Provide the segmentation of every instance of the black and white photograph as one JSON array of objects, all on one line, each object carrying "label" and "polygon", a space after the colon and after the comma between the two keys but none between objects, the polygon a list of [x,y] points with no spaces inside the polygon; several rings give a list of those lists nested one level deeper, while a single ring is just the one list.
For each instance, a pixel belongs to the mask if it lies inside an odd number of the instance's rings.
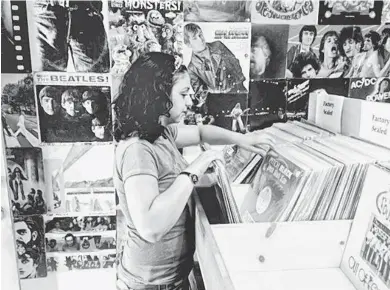
[{"label": "black and white photograph", "polygon": [[287,84],[285,79],[268,79],[266,80],[262,80],[251,82],[249,96],[249,108],[248,119],[250,131],[259,130],[272,126],[273,123],[283,122],[287,122],[286,113],[286,108],[287,100],[286,102]]},{"label": "black and white photograph", "polygon": [[349,97],[363,100],[377,102],[390,103],[390,77],[385,77],[383,78],[367,78],[351,79],[350,84]]},{"label": "black and white photograph", "polygon": [[306,79],[315,78],[337,78],[368,77],[381,77],[390,75],[390,25],[359,26],[353,25],[348,26],[334,25],[317,26],[315,25],[305,25],[303,26],[290,26],[288,45],[286,75],[287,78],[302,78]]},{"label": "black and white photograph", "polygon": [[62,217],[54,216],[44,216],[45,224],[45,233],[66,233],[70,232],[72,233],[89,232],[87,233],[95,232],[116,231],[116,216],[66,216]]},{"label": "black and white photograph", "polygon": [[206,92],[217,93],[244,93],[248,92],[249,76],[250,44],[250,23],[244,23],[220,22],[216,23],[196,22],[186,22],[184,26],[184,59],[183,64],[187,66],[191,81],[191,84],[196,96],[201,95]]},{"label": "black and white photograph", "polygon": [[14,216],[24,215],[43,214],[47,212],[47,192],[45,186],[45,178],[43,165],[42,150],[39,148],[14,148],[6,150],[9,192],[10,198],[12,205],[12,209]]},{"label": "black and white photograph", "polygon": [[317,23],[319,0],[287,0],[281,1],[265,0],[256,0],[247,2],[251,2],[251,23],[272,24],[306,24]]},{"label": "black and white photograph", "polygon": [[382,16],[383,1],[374,0],[356,1],[328,0],[325,1],[321,0],[319,8],[318,24],[328,24],[332,25],[351,24],[369,25],[380,24]]},{"label": "black and white photograph", "polygon": [[368,227],[366,235],[361,248],[360,255],[363,260],[367,263],[372,271],[381,279],[384,284],[388,287],[390,286],[390,229],[374,216],[372,216],[372,219]]},{"label": "black and white photograph", "polygon": [[77,254],[69,255],[57,254],[49,253],[47,259],[47,269],[48,275],[58,272],[85,270],[101,269],[114,268],[116,256],[115,253],[99,254],[101,253],[91,254]]},{"label": "black and white photograph", "polygon": [[[104,215],[110,215],[115,214],[115,195],[113,187],[112,168],[114,148],[110,145],[92,146],[94,145],[75,145],[49,146],[43,147],[43,156],[45,167],[45,177],[48,181],[46,185],[49,192],[53,194],[49,195],[48,212],[55,214],[62,214],[66,213],[71,216],[74,214],[77,216],[82,215],[93,215],[97,213]],[[91,166],[91,164],[95,164],[98,159],[100,166]]]},{"label": "black and white photograph", "polygon": [[134,0],[125,1],[111,0],[109,3],[109,42],[111,54],[111,72],[113,76],[122,76],[136,59],[141,55],[148,52],[157,51],[167,53],[176,56],[178,62],[182,62],[183,38],[183,4],[182,0],[167,1],[149,0],[144,1]]},{"label": "black and white photograph", "polygon": [[111,99],[110,76],[107,74],[87,74],[41,73],[35,73],[34,77],[35,91],[38,107],[39,124],[41,141],[46,143],[75,142],[107,142],[112,141],[111,116],[111,111],[110,107]]},{"label": "black and white photograph", "polygon": [[207,111],[202,120],[205,119],[213,120],[212,124],[209,122],[205,124],[211,124],[230,130],[234,132],[246,133],[247,131],[248,114],[251,112],[248,106],[248,94],[210,94],[206,101]]},{"label": "black and white photograph", "polygon": [[31,55],[33,55],[32,62],[32,70],[40,72],[45,71],[109,73],[110,64],[109,51],[107,33],[108,19],[107,21],[108,1],[99,0],[75,1],[76,0],[62,1],[39,0],[37,1],[27,1],[27,9]]},{"label": "black and white photograph", "polygon": [[250,11],[251,1],[233,0],[235,1],[213,0],[184,0],[183,4],[184,8],[184,20],[187,22],[245,22],[250,21]]},{"label": "black and white photograph", "polygon": [[9,0],[3,0],[1,3],[1,73],[27,73],[31,72],[31,66],[30,51],[26,7],[26,1],[24,0],[13,1]]},{"label": "black and white photograph", "polygon": [[289,26],[287,25],[268,25],[252,24],[251,35],[252,33],[251,42],[250,67],[250,79],[256,81],[262,79],[271,79],[284,78],[285,76],[286,50],[287,51],[288,32]]},{"label": "black and white photograph", "polygon": [[46,251],[47,253],[52,252],[65,252],[69,253],[86,252],[91,252],[116,249],[116,245],[115,232],[109,235],[88,235],[75,233],[65,232],[63,233],[48,233],[45,235]]},{"label": "black and white photograph", "polygon": [[30,74],[2,74],[1,77],[2,100],[1,112],[3,133],[6,146],[10,148],[17,147],[37,147],[39,144],[39,137],[37,113],[34,93],[33,76]]},{"label": "black and white photograph", "polygon": [[19,275],[20,279],[31,279],[43,277],[47,276],[46,266],[44,232],[43,218],[39,215],[35,215],[33,216],[19,217],[14,220],[14,226],[16,249],[18,260]]},{"label": "black and white photograph", "polygon": [[348,97],[349,87],[349,79],[343,79],[339,78],[337,79],[291,79],[287,81],[287,119],[292,120],[300,120],[301,118],[306,119],[308,118],[308,109],[309,95],[313,92],[319,90],[324,90],[326,93]]}]

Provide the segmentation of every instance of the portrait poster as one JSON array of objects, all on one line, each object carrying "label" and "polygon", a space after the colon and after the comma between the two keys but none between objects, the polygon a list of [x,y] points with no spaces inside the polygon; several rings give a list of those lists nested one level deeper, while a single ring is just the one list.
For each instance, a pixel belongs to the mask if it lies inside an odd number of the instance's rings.
[{"label": "portrait poster", "polygon": [[111,101],[110,74],[88,74],[43,72],[34,74],[35,93],[38,110],[40,135],[41,141],[45,143],[80,142],[105,142],[112,141]]},{"label": "portrait poster", "polygon": [[390,103],[390,77],[385,77],[383,78],[366,78],[352,79],[350,83],[349,97],[363,100],[377,102]]}]

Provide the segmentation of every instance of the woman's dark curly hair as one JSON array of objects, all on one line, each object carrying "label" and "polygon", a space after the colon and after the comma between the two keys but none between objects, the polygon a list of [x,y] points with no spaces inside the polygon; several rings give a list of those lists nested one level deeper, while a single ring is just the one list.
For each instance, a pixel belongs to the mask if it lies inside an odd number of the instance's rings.
[{"label": "woman's dark curly hair", "polygon": [[173,106],[170,96],[174,80],[174,74],[186,71],[186,67],[182,66],[175,70],[175,60],[174,56],[158,52],[150,52],[139,57],[124,75],[117,98],[113,102],[115,116],[114,131],[114,137],[116,141],[124,140],[129,137],[132,133],[136,133],[139,138],[144,139],[152,143],[160,136],[164,134],[165,127],[159,123],[159,117],[162,115],[169,117],[169,111]]}]

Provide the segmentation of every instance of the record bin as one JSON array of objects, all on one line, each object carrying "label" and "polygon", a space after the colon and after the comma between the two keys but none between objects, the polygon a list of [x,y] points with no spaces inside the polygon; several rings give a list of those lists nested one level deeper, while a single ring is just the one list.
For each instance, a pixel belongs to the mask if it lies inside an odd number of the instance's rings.
[{"label": "record bin", "polygon": [[[352,220],[290,222],[275,223],[223,224],[218,222],[220,214],[213,200],[211,191],[201,190],[195,195],[196,241],[196,256],[198,260],[206,290],[241,290],[262,289],[266,290],[299,289],[356,289],[339,268],[352,223]],[[243,184],[238,185],[232,184],[231,188],[239,208],[245,194],[250,186]],[[192,160],[201,151],[196,149],[192,148],[184,152],[187,159]]]}]

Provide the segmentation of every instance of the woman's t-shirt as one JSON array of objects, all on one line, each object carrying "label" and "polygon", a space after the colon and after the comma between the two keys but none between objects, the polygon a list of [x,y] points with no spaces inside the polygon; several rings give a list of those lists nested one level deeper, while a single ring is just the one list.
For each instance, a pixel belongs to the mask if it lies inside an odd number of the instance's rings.
[{"label": "woman's t-shirt", "polygon": [[[194,249],[194,228],[189,211],[188,206],[186,206],[176,224],[161,240],[155,243],[151,243],[143,239],[139,234],[132,221],[130,212],[128,211],[124,186],[126,179],[132,176],[146,174],[157,178],[160,193],[164,192],[174,181],[180,172],[187,167],[187,163],[178,150],[175,144],[177,125],[169,125],[166,131],[166,138],[160,136],[153,144],[135,137],[119,142],[115,152],[114,184],[119,198],[120,205],[126,219],[127,230],[126,239],[118,268],[118,278],[130,288],[140,284],[166,284],[187,277],[192,267],[192,260]],[[142,194],[142,187],[133,189]]]}]

